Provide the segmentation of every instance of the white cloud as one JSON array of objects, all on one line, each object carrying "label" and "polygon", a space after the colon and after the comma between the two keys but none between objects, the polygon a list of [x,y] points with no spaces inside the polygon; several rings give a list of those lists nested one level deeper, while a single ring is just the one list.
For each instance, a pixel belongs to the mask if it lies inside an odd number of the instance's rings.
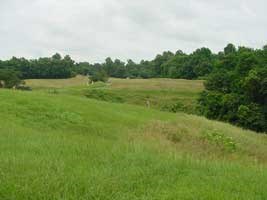
[{"label": "white cloud", "polygon": [[181,49],[190,52],[197,48],[204,46],[209,47],[215,51],[221,50],[229,41],[239,45],[244,45],[259,48],[266,44],[267,26],[265,11],[267,4],[266,0],[227,0],[223,1],[209,0],[138,0],[134,1],[126,0],[63,0],[59,1],[53,0],[0,0],[0,58],[6,59],[12,56],[36,57],[43,56],[48,56],[56,52],[70,55],[77,60],[87,60],[91,62],[102,61],[108,56],[124,59],[131,58],[138,61],[142,59],[151,59],[158,53],[168,49],[174,51]]}]

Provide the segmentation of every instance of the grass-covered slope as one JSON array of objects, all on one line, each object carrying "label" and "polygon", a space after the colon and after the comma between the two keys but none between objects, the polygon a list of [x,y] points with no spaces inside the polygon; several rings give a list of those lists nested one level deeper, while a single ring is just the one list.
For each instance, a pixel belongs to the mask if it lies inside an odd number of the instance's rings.
[{"label": "grass-covered slope", "polygon": [[76,96],[71,96],[60,94],[49,94],[42,92],[24,92],[0,90],[0,199],[126,199],[243,199],[264,199],[267,195],[267,172],[266,168],[267,154],[267,140],[265,136],[242,130],[226,124],[210,121],[203,118],[182,114],[176,114],[166,113],[131,105],[106,103]]},{"label": "grass-covered slope", "polygon": [[88,77],[82,76],[78,76],[70,79],[42,79],[26,80],[27,85],[31,87],[35,90],[47,90],[48,92],[65,93],[80,96],[85,96],[89,98],[111,102],[131,104],[154,108],[160,110],[173,112],[182,111],[188,113],[196,113],[196,108],[198,95],[204,88],[203,81],[199,80],[166,79],[121,79],[111,78],[108,83],[96,83],[92,85],[88,85]]}]

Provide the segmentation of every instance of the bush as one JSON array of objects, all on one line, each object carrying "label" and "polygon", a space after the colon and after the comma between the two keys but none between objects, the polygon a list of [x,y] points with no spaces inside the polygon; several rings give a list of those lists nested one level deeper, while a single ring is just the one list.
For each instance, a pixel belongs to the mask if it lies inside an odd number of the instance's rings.
[{"label": "bush", "polygon": [[205,92],[202,92],[198,100],[199,108],[200,113],[206,116],[207,118],[212,119],[220,119],[222,107],[222,99],[223,95],[221,93],[215,92],[203,91]]},{"label": "bush", "polygon": [[256,104],[251,104],[249,105],[243,105],[239,106],[237,114],[238,116],[238,123],[243,127],[250,129],[252,129],[259,132],[266,130],[266,120],[264,116],[264,113],[262,113],[260,106]]},{"label": "bush", "polygon": [[0,88],[12,88],[17,86],[21,83],[20,74],[18,72],[11,70],[3,69],[1,70],[0,71]]},{"label": "bush", "polygon": [[22,85],[20,85],[16,87],[17,90],[30,91],[32,91],[32,88],[28,86]]},{"label": "bush", "polygon": [[203,139],[207,140],[212,143],[216,145],[224,150],[231,152],[235,152],[237,148],[237,144],[236,143],[232,137],[229,137],[215,130],[211,131],[207,131],[203,133]]},{"label": "bush", "polygon": [[223,71],[219,71],[221,72],[216,72],[210,75],[205,83],[205,88],[208,90],[214,91],[218,91],[224,93],[230,92],[231,88],[231,78],[230,76],[227,72]]},{"label": "bush", "polygon": [[108,81],[108,77],[107,73],[103,70],[99,70],[101,71],[98,71],[92,74],[89,78],[90,82],[96,82],[100,81],[102,82],[106,82]]}]

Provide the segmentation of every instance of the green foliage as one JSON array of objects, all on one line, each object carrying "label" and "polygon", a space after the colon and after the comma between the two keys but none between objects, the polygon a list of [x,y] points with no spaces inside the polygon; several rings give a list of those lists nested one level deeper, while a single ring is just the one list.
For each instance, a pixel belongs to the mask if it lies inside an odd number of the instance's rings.
[{"label": "green foliage", "polygon": [[231,137],[226,136],[226,135],[215,130],[211,131],[205,131],[203,134],[203,139],[207,140],[212,143],[226,151],[233,152],[235,152],[237,149],[237,145],[233,138]]},{"label": "green foliage", "polygon": [[237,117],[238,115],[238,123],[242,126],[246,128],[253,129],[257,131],[265,131],[267,130],[266,117],[264,114],[260,105],[255,104],[252,104],[248,105],[240,105],[238,108]]},{"label": "green foliage", "polygon": [[123,78],[128,78],[126,77],[135,78],[149,78],[156,77],[175,78],[196,79],[210,74],[213,69],[213,64],[215,57],[212,53],[208,48],[202,48],[197,50],[191,54],[186,54],[179,50],[175,54],[169,51],[157,55],[153,60],[149,61],[145,61],[143,60],[139,63],[135,63],[131,60],[128,60],[126,64],[118,59],[112,60],[109,56],[103,64],[98,64],[100,68],[106,71],[108,75],[112,77]]},{"label": "green foliage", "polygon": [[89,78],[90,82],[98,82],[98,81],[102,82],[106,82],[108,81],[108,77],[107,73],[103,70],[100,70],[92,74]]},{"label": "green foliage", "polygon": [[[243,47],[239,47],[238,51],[234,51],[230,44],[225,51],[225,55],[222,55],[219,59],[216,70],[212,72],[205,83],[206,90],[201,95],[199,99],[200,113],[211,119],[216,119],[226,121],[250,129],[260,132],[267,132],[267,114],[266,110],[267,102],[267,83],[266,79],[267,75],[267,60],[263,58],[265,50],[255,50]],[[230,63],[231,68],[227,65]]]},{"label": "green foliage", "polygon": [[186,102],[180,101],[176,101],[178,102],[167,102],[161,106],[160,110],[165,111],[176,113],[178,112],[182,112],[190,114],[196,114],[196,109],[194,103],[188,104],[184,103]]},{"label": "green foliage", "polygon": [[205,91],[201,93],[201,94],[198,101],[199,103],[199,109],[200,113],[210,119],[219,119],[220,117],[220,113],[222,106],[222,94],[214,92],[209,92]]},{"label": "green foliage", "polygon": [[31,60],[13,57],[12,59],[5,61],[0,61],[0,69],[6,67],[21,72],[23,79],[36,78],[67,78],[75,76],[76,74],[87,75],[93,75],[99,71],[105,71],[109,77],[122,78],[171,78],[194,79],[200,79],[205,78],[218,69],[231,70],[236,70],[240,74],[245,75],[253,68],[267,61],[267,51],[263,49],[254,54],[254,50],[249,48],[243,47],[236,48],[233,44],[228,44],[224,49],[224,51],[217,54],[212,53],[210,49],[204,47],[197,49],[192,54],[187,54],[180,50],[175,53],[167,51],[157,55],[153,60],[147,61],[143,60],[137,63],[130,59],[126,63],[118,59],[113,60],[109,57],[102,63],[91,64],[87,62],[76,63],[68,55],[64,57],[57,53],[51,57],[48,57]]},{"label": "green foliage", "polygon": [[224,49],[224,54],[227,55],[236,53],[236,47],[232,44],[228,44]]},{"label": "green foliage", "polygon": [[213,73],[207,78],[207,80],[204,84],[207,90],[223,92],[221,93],[227,93],[231,91],[231,77],[228,72],[224,71],[217,71]]},{"label": "green foliage", "polygon": [[0,88],[12,88],[18,86],[21,82],[19,73],[15,71],[11,70],[3,69],[4,70],[0,70]]},{"label": "green foliage", "polygon": [[41,58],[32,60],[28,60],[24,58],[19,58],[13,57],[12,59],[5,61],[0,62],[0,69],[6,69],[13,70],[19,72],[20,72],[21,76],[23,79],[35,78],[67,78],[72,77],[75,75],[74,64],[75,62],[68,55],[63,58],[62,58],[60,54],[57,53],[50,58]]},{"label": "green foliage", "polygon": [[111,102],[118,103],[124,103],[125,101],[125,97],[124,99],[121,95],[104,90],[100,89],[91,89],[86,92],[85,96],[92,99],[96,99],[98,100]]}]

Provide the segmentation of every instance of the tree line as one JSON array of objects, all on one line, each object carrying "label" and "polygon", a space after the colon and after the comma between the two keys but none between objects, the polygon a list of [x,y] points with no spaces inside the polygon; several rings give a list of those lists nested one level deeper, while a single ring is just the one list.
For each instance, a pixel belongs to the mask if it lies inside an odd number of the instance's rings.
[{"label": "tree line", "polygon": [[[213,72],[220,68],[219,63],[223,62],[225,63],[220,65],[226,65],[229,69],[233,69],[235,67],[236,57],[239,57],[245,51],[251,51],[261,63],[264,56],[264,49],[254,50],[250,48],[242,47],[237,48],[230,43],[223,51],[216,54],[207,48],[202,48],[195,50],[192,54],[187,54],[180,50],[174,53],[169,51],[164,52],[158,55],[152,61],[143,60],[137,63],[130,59],[126,62],[116,59],[107,58],[103,63],[90,64],[89,62],[76,62],[68,55],[63,57],[57,53],[51,57],[47,57],[29,60],[24,58],[18,58],[14,57],[9,60],[1,61],[0,59],[0,70],[10,70],[15,71],[19,75],[21,79],[58,78],[56,79],[65,78],[69,78],[78,74],[87,75],[92,75],[101,71],[104,71],[109,77],[124,78],[172,78],[195,79],[205,79]],[[232,56],[233,52],[237,56]],[[244,64],[249,64],[244,61]]]},{"label": "tree line", "polygon": [[[180,50],[174,53],[169,51],[164,52],[158,55],[152,61],[143,60],[137,63],[130,59],[126,62],[116,59],[106,58],[103,63],[90,64],[89,62],[76,62],[68,55],[63,57],[57,53],[51,57],[47,57],[29,60],[24,58],[18,58],[14,57],[9,60],[1,61],[0,59],[0,70],[12,70],[18,73],[22,79],[55,78],[69,78],[78,74],[87,75],[91,75],[103,70],[109,77],[124,78],[173,78],[196,79],[205,79],[209,74],[215,70],[218,62],[223,59],[223,55],[228,54],[229,51],[233,51],[234,45],[229,44],[224,51],[217,54],[213,53],[209,48],[202,48],[195,50],[192,54],[187,54]],[[246,47],[240,47],[235,51],[239,52]],[[262,50],[254,50],[258,52]]]},{"label": "tree line", "polygon": [[213,68],[217,56],[211,52],[211,50],[207,48],[202,48],[198,49],[191,54],[187,54],[179,50],[175,53],[168,51],[162,53],[162,54],[157,55],[152,61],[142,60],[138,63],[136,63],[130,59],[125,62],[118,59],[112,60],[109,56],[104,63],[98,63],[91,65],[87,62],[77,63],[76,68],[76,72],[80,74],[93,74],[97,71],[105,71],[109,77],[124,78],[175,78],[194,79],[198,79],[203,78],[210,74]]},{"label": "tree line", "polygon": [[190,54],[186,54],[180,50],[175,53],[168,51],[158,55],[152,61],[143,60],[137,63],[130,59],[126,62],[116,59],[107,58],[103,63],[90,64],[89,62],[76,62],[68,55],[64,57],[57,53],[51,57],[47,57],[29,60],[25,58],[20,58],[12,57],[10,60],[0,61],[0,70],[12,70],[18,73],[22,79],[57,78],[69,78],[78,74],[87,75],[91,75],[103,70],[109,77],[124,78],[178,78],[193,79],[202,78],[208,75],[212,71],[213,65],[216,59],[216,55],[211,52],[208,48],[201,48]]},{"label": "tree line", "polygon": [[0,70],[9,70],[16,71],[22,79],[37,79],[41,78],[45,79],[52,78],[68,78],[74,76],[74,68],[75,62],[68,55],[63,58],[62,58],[60,54],[57,53],[51,57],[43,58],[28,60],[24,58],[19,58],[13,57],[9,60],[3,61],[0,60]]}]

